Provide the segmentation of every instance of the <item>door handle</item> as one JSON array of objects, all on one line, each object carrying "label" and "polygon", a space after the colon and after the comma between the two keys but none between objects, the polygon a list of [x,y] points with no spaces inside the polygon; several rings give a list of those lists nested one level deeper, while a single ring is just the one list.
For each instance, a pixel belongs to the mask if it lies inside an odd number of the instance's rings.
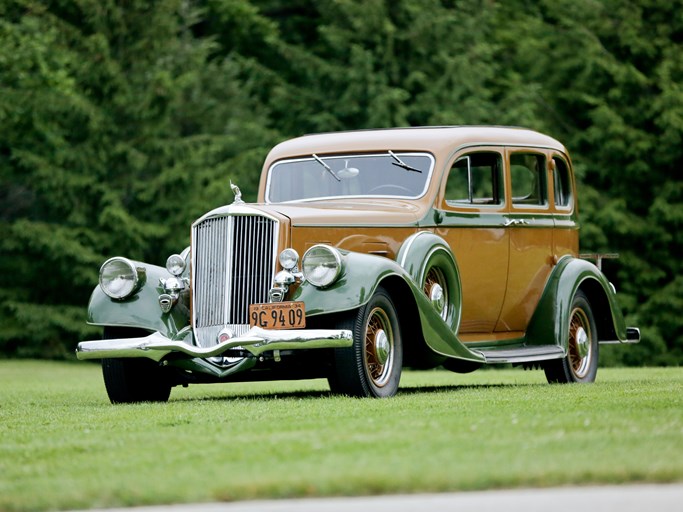
[{"label": "door handle", "polygon": [[504,224],[505,227],[520,225],[529,225],[528,221],[527,221],[523,219],[508,219]]}]

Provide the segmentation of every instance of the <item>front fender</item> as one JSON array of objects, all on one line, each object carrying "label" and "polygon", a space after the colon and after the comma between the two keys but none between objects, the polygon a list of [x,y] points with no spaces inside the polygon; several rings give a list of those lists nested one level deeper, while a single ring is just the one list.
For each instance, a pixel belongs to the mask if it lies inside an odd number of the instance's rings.
[{"label": "front fender", "polygon": [[304,301],[306,305],[306,315],[310,316],[347,311],[355,309],[367,303],[374,293],[382,280],[392,275],[400,275],[405,279],[409,276],[394,262],[384,257],[360,253],[341,251],[343,270],[337,281],[328,288],[320,289],[305,281],[292,294],[291,300]]},{"label": "front fender", "polygon": [[615,340],[623,342],[627,340],[626,328],[623,316],[618,306],[612,286],[602,272],[593,264],[587,261],[567,256],[560,261],[552,272],[535,312],[532,317],[526,336],[527,345],[547,345],[551,339],[566,350],[568,345],[569,325],[572,301],[577,290],[582,289],[588,297],[598,329],[598,337],[601,342]]},{"label": "front fender", "polygon": [[[319,289],[307,282],[303,282],[299,288],[293,293],[291,299],[305,302],[307,316],[313,316],[354,310],[367,303],[383,281],[392,278],[399,278],[407,284],[418,314],[422,332],[426,343],[435,352],[445,356],[479,362],[485,361],[482,356],[469,350],[457,338],[455,329],[442,319],[423,292],[422,288],[408,270],[403,268],[396,262],[380,256],[342,251],[344,269],[340,277],[330,288]],[[417,252],[411,252],[411,270],[420,280],[429,259],[419,264]],[[432,244],[433,251],[426,250],[425,254],[441,254],[440,244]],[[457,295],[457,316],[459,320],[460,295]]]},{"label": "front fender", "polygon": [[163,313],[160,308],[158,300],[160,294],[165,293],[159,284],[159,279],[172,277],[165,268],[139,262],[135,262],[137,266],[145,267],[147,276],[146,282],[136,294],[125,300],[115,300],[108,297],[98,285],[92,292],[88,306],[88,315],[87,324],[103,326],[120,326],[140,328],[150,331],[157,331],[170,338],[174,337],[181,329],[189,324],[189,310],[183,303],[182,298],[172,309],[169,313]]}]

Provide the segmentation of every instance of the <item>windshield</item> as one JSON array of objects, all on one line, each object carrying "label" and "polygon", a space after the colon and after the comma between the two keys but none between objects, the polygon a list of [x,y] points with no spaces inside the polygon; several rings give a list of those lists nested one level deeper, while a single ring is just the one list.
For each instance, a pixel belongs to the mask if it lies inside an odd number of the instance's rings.
[{"label": "windshield", "polygon": [[381,154],[327,156],[313,155],[308,158],[281,161],[274,164],[269,171],[266,195],[267,202],[280,202],[354,196],[380,196],[417,198],[426,191],[433,165],[433,157],[425,153],[398,153],[389,151]]}]

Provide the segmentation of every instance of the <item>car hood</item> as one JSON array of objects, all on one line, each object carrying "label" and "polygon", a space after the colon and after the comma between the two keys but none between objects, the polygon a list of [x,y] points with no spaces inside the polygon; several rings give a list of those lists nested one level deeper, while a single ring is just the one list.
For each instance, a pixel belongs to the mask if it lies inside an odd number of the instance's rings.
[{"label": "car hood", "polygon": [[225,215],[252,215],[259,212],[269,216],[293,227],[320,226],[414,226],[425,216],[424,207],[414,201],[391,198],[383,199],[365,199],[356,198],[352,199],[265,204],[261,203],[235,203],[223,206],[210,211],[195,221],[195,225],[208,218]]},{"label": "car hood", "polygon": [[348,199],[344,200],[334,200],[256,205],[258,208],[268,211],[273,211],[285,216],[291,220],[292,226],[317,226],[326,225],[335,226],[352,225],[356,226],[361,225],[375,226],[380,225],[414,225],[421,217],[421,208],[413,201],[394,199]]}]

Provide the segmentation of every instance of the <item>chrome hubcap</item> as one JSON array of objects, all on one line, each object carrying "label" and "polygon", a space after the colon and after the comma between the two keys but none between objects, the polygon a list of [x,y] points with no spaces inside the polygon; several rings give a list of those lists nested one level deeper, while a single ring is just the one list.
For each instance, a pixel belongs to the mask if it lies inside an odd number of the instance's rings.
[{"label": "chrome hubcap", "polygon": [[583,327],[579,327],[576,332],[576,340],[578,348],[579,357],[584,358],[588,355],[589,349],[589,345],[588,343],[589,339],[587,333]]},{"label": "chrome hubcap", "polygon": [[433,305],[438,312],[442,313],[445,304],[444,297],[443,288],[436,282],[431,288],[430,295],[430,299]]},{"label": "chrome hubcap", "polygon": [[379,364],[383,365],[387,362],[391,348],[389,341],[386,334],[384,330],[378,330],[375,335],[375,339],[374,348],[376,357]]},{"label": "chrome hubcap", "polygon": [[442,319],[446,320],[448,312],[448,297],[446,287],[446,281],[442,271],[439,268],[433,267],[428,270],[423,289],[433,306],[440,315]]}]

